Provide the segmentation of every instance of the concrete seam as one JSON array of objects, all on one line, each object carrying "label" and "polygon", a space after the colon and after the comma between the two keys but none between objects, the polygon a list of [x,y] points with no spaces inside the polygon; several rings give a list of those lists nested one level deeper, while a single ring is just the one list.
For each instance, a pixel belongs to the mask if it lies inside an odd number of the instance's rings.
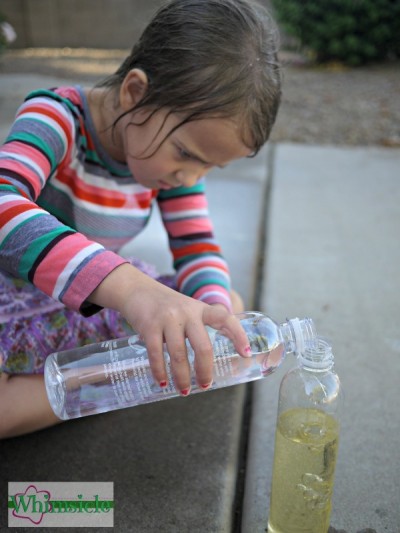
[{"label": "concrete seam", "polygon": [[[261,305],[261,297],[264,285],[264,259],[268,241],[268,234],[267,227],[269,216],[269,211],[274,169],[275,149],[275,145],[271,143],[268,146],[265,184],[262,193],[262,198],[260,222],[260,226],[258,231],[259,239],[255,269],[255,277],[251,302],[253,309],[258,310]],[[242,529],[242,520],[245,491],[246,470],[252,412],[253,384],[249,383],[246,387],[246,393],[243,410],[242,429],[239,447],[238,467],[236,483],[236,490],[233,504],[232,533],[241,533]]]},{"label": "concrete seam", "polygon": [[262,197],[262,204],[261,208],[262,214],[260,218],[259,239],[259,243],[257,257],[257,262],[255,270],[255,279],[253,291],[252,302],[255,310],[259,310],[262,304],[261,297],[265,283],[264,275],[265,271],[264,267],[265,263],[265,258],[268,242],[268,226],[272,186],[273,185],[274,167],[275,156],[276,148],[275,144],[268,144],[267,157],[266,177],[264,189]]}]

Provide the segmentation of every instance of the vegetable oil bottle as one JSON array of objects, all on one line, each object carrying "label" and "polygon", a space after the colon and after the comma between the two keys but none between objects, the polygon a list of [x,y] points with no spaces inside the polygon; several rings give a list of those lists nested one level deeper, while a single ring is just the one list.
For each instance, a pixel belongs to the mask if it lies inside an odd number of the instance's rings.
[{"label": "vegetable oil bottle", "polygon": [[326,340],[319,337],[314,345],[310,344],[298,358],[298,366],[287,373],[284,377],[280,387],[269,517],[268,533],[327,533],[329,525],[339,433],[338,409],[340,401],[340,381],[333,369],[333,358],[331,346]]}]

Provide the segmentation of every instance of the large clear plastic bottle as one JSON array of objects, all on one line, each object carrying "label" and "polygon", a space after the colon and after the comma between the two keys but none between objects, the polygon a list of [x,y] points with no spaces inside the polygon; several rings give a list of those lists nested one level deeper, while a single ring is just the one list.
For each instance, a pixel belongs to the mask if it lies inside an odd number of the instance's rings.
[{"label": "large clear plastic bottle", "polygon": [[[169,380],[168,386],[163,388],[153,379],[145,345],[137,334],[122,339],[112,340],[75,349],[52,354],[47,358],[45,366],[45,383],[50,404],[57,417],[65,420],[172,398],[180,395],[174,386],[170,371],[169,356],[166,349],[164,353]],[[247,312],[238,316],[248,336],[252,352],[250,359],[239,356],[230,339],[212,328],[207,328],[213,346],[214,356],[213,384],[209,390],[261,379],[272,373],[282,362],[287,353],[300,353],[308,343],[314,342],[316,336],[313,321],[307,318],[302,320],[296,318],[279,325],[270,318],[259,312]],[[189,342],[187,342],[188,357],[192,372],[192,394],[203,390],[197,386],[193,370],[194,354]]]},{"label": "large clear plastic bottle", "polygon": [[291,370],[285,375],[280,386],[269,516],[268,533],[328,533],[339,435],[339,409],[341,402],[340,381],[333,369],[334,360],[331,347],[327,341],[318,337],[316,343],[307,347],[298,357],[298,367]]}]

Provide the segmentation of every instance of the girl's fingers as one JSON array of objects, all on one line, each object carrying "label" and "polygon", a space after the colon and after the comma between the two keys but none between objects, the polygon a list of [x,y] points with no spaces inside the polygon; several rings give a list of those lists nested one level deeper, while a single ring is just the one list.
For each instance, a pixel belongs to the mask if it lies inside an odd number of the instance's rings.
[{"label": "girl's fingers", "polygon": [[225,311],[220,307],[206,306],[203,315],[204,319],[204,323],[209,325],[231,339],[236,349],[241,356],[246,357],[252,356],[248,338],[242,326],[238,317]]},{"label": "girl's fingers", "polygon": [[[230,313],[222,306],[211,306],[195,301],[172,292],[162,292],[165,301],[161,308],[153,309],[153,313],[141,314],[139,320],[131,319],[137,330],[141,332],[147,349],[150,365],[154,379],[162,388],[168,384],[168,375],[164,358],[163,347],[168,350],[170,361],[170,368],[175,387],[184,396],[189,395],[191,384],[191,369],[188,359],[186,336],[194,352],[194,368],[197,383],[202,389],[206,389],[212,384],[213,376],[213,349],[205,326],[208,325],[231,339],[238,353],[243,356],[251,355],[248,338],[238,318]],[[155,322],[158,326],[156,331],[154,328]],[[163,346],[163,332],[164,334],[165,346]],[[179,306],[175,303],[179,299]],[[151,315],[151,327],[149,320]]]},{"label": "girl's fingers", "polygon": [[150,365],[154,380],[162,387],[167,386],[168,382],[168,378],[163,351],[163,342],[162,333],[157,333],[153,332],[148,336],[144,340],[148,354]]},{"label": "girl's fingers", "polygon": [[171,371],[175,387],[183,396],[187,396],[190,392],[191,384],[191,373],[187,353],[184,330],[180,327],[173,326],[165,329],[165,333],[164,333],[167,349],[170,357]]},{"label": "girl's fingers", "polygon": [[211,386],[213,379],[213,351],[211,342],[208,334],[205,329],[204,324],[200,323],[198,324],[192,323],[186,327],[186,334],[195,354],[194,364],[194,368],[198,385],[204,390]]}]

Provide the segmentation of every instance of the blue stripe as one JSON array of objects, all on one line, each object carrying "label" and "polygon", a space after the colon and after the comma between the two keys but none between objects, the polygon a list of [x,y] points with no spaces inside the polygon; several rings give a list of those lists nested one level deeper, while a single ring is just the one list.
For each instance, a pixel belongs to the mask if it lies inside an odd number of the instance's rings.
[{"label": "blue stripe", "polygon": [[82,261],[79,264],[74,271],[71,272],[64,286],[58,297],[60,301],[63,301],[63,298],[68,289],[74,281],[76,277],[79,273],[92,259],[98,255],[103,253],[104,249],[103,248],[96,251],[89,255]]}]

